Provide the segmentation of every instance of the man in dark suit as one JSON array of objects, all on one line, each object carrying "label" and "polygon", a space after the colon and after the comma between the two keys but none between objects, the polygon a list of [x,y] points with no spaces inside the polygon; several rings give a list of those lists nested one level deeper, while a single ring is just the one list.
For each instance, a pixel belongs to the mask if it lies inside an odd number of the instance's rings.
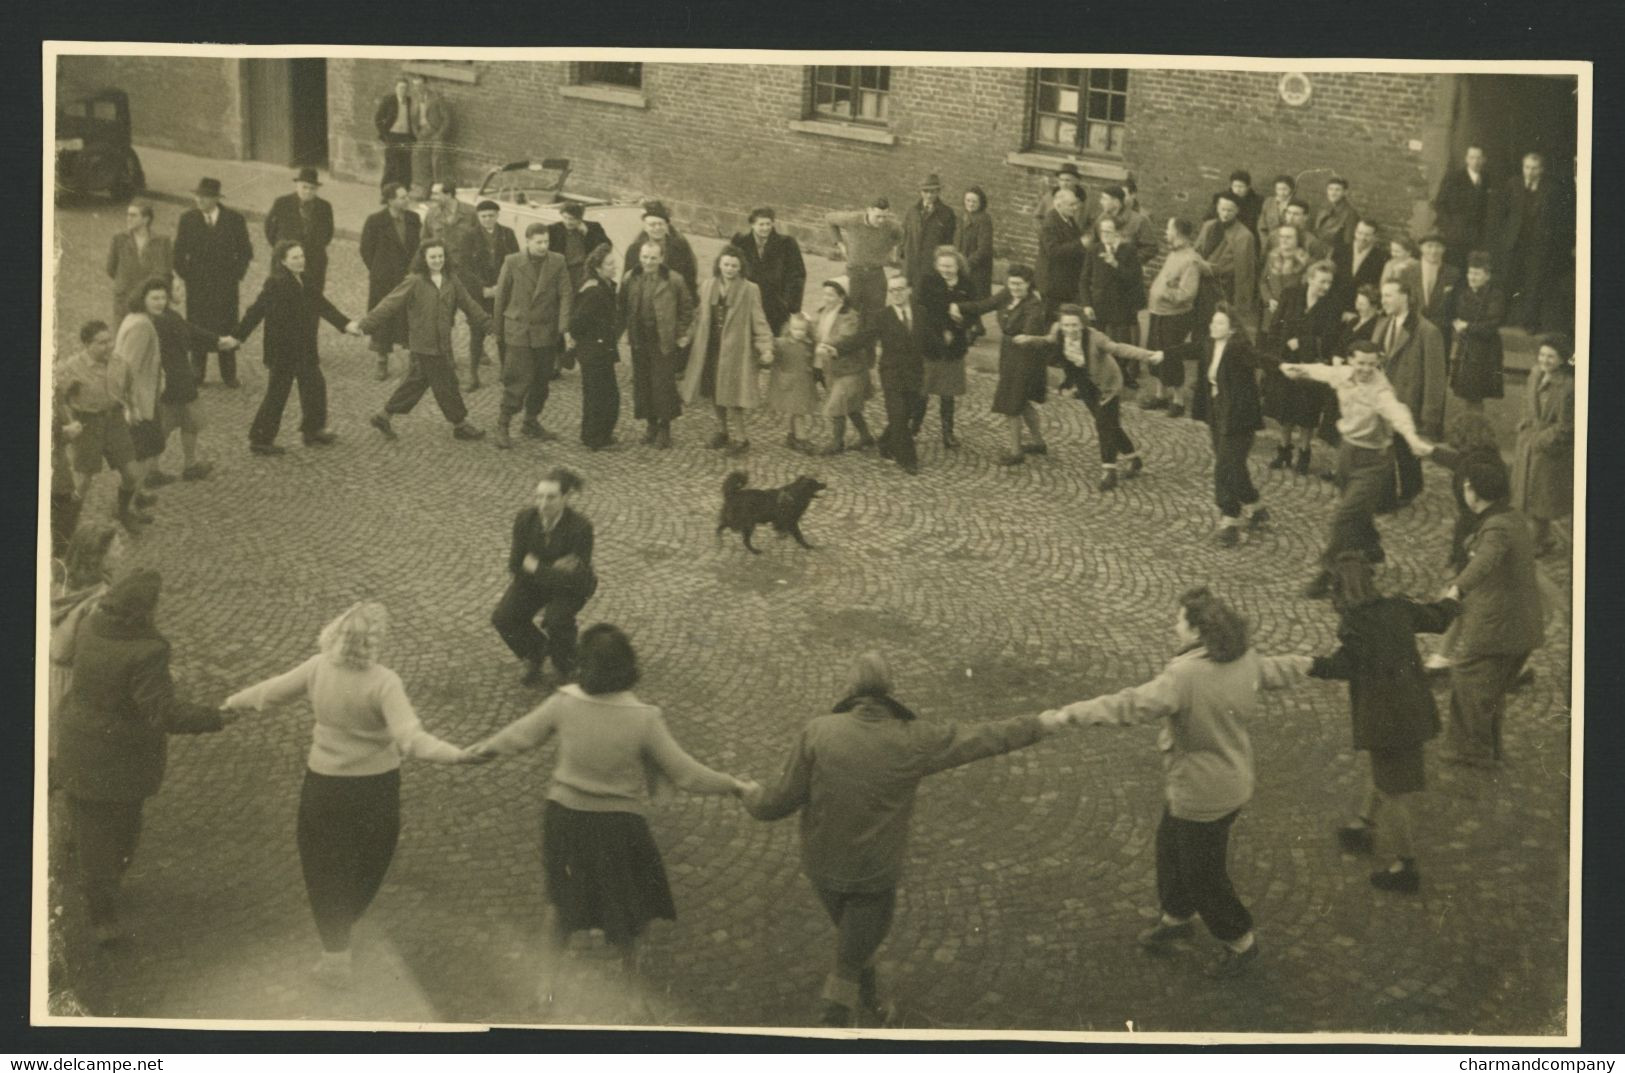
[{"label": "man in dark suit", "polygon": [[[535,486],[535,505],[520,512],[514,521],[508,566],[512,580],[490,619],[505,643],[527,666],[524,685],[541,685],[543,661],[550,656],[561,681],[568,681],[575,670],[577,614],[598,586],[592,563],[594,532],[591,522],[568,506],[583,482],[575,472],[556,466]],[[534,621],[539,610],[543,621],[539,630]]]},{"label": "man in dark suit", "polygon": [[875,325],[880,346],[879,373],[888,423],[879,440],[880,457],[894,460],[910,476],[919,473],[913,423],[916,410],[923,410],[923,365],[925,349],[924,333],[928,322],[922,310],[912,299],[912,287],[903,275],[891,275],[887,283],[887,308],[877,316]]},{"label": "man in dark suit", "polygon": [[902,251],[905,272],[911,287],[917,286],[925,273],[933,270],[935,251],[940,245],[952,245],[956,226],[955,214],[940,200],[942,185],[940,177],[934,173],[927,176],[919,188],[920,197],[907,211],[902,222]]},{"label": "man in dark suit", "polygon": [[1376,224],[1362,219],[1355,225],[1353,242],[1350,246],[1335,248],[1332,259],[1336,270],[1336,285],[1338,289],[1338,305],[1345,312],[1344,321],[1352,321],[1358,287],[1368,284],[1375,286],[1380,284],[1382,272],[1388,258],[1386,250],[1378,243]]},{"label": "man in dark suit", "polygon": [[[398,181],[385,184],[382,190],[384,208],[368,217],[364,223],[360,241],[360,254],[369,274],[368,309],[375,308],[407,275],[421,238],[421,219],[409,208],[410,200],[406,186]],[[389,379],[389,359],[395,345],[406,343],[406,319],[404,315],[385,325],[371,337],[370,346],[377,356],[377,380]]]},{"label": "man in dark suit", "polygon": [[744,274],[760,288],[764,314],[776,338],[791,314],[801,311],[806,280],[806,270],[802,253],[796,238],[777,232],[775,212],[771,207],[753,209],[748,219],[749,231],[732,236],[731,244],[741,252]]},{"label": "man in dark suit", "polygon": [[563,256],[573,289],[579,289],[585,279],[585,262],[588,255],[600,245],[613,245],[601,225],[596,221],[584,221],[584,206],[575,202],[566,202],[560,208],[561,220],[549,227],[549,249]]},{"label": "man in dark suit", "polygon": [[392,92],[381,99],[375,113],[375,127],[383,147],[384,167],[381,184],[399,183],[409,188],[412,182],[412,154],[416,139],[417,128],[416,103],[409,94],[410,84],[405,75],[397,78]]},{"label": "man in dark suit", "polygon": [[559,354],[561,340],[569,344],[567,332],[574,292],[563,256],[549,250],[548,226],[538,221],[527,225],[524,250],[506,257],[499,272],[494,298],[493,323],[499,347],[504,347],[503,394],[494,443],[500,448],[512,447],[507,426],[522,408],[525,414],[521,429],[525,435],[546,441],[559,438],[541,425],[538,419],[549,395],[549,382]]},{"label": "man in dark suit", "polygon": [[1051,209],[1041,222],[1040,227],[1038,264],[1036,268],[1036,283],[1044,302],[1046,315],[1052,320],[1059,305],[1076,301],[1078,286],[1086,252],[1082,242],[1082,231],[1075,221],[1078,211],[1078,198],[1063,188],[1055,193]]},{"label": "man in dark suit", "polygon": [[[1443,432],[1446,377],[1446,355],[1442,332],[1413,309],[1407,285],[1395,279],[1381,284],[1382,317],[1378,317],[1371,336],[1383,353],[1384,371],[1398,401],[1409,408],[1420,436],[1430,440],[1439,438]],[[1397,507],[1405,507],[1422,491],[1423,481],[1421,463],[1403,439],[1394,443],[1397,475]]]},{"label": "man in dark suit", "polygon": [[1435,231],[1425,236],[1420,243],[1420,267],[1421,289],[1413,298],[1422,315],[1441,330],[1448,355],[1452,344],[1452,332],[1450,312],[1452,292],[1461,279],[1461,271],[1445,260],[1448,244],[1444,235]]},{"label": "man in dark suit", "polygon": [[304,280],[319,293],[324,290],[328,259],[327,248],[334,236],[335,228],[332,205],[317,194],[320,182],[315,168],[300,168],[294,179],[294,192],[277,197],[265,219],[265,236],[272,247],[285,240],[300,242],[305,254]]},{"label": "man in dark suit", "polygon": [[[221,185],[218,179],[202,178],[194,192],[196,207],[187,211],[180,217],[174,247],[174,268],[186,286],[186,319],[215,337],[228,335],[236,326],[239,315],[239,285],[254,254],[243,215],[221,205]],[[235,355],[218,350],[221,378],[228,387],[238,387]],[[208,349],[193,349],[192,361],[197,381],[201,385],[205,378]]]},{"label": "man in dark suit", "polygon": [[1466,546],[1471,558],[1444,595],[1462,602],[1462,611],[1452,652],[1450,709],[1446,745],[1440,756],[1447,762],[1494,768],[1502,758],[1501,739],[1506,695],[1530,653],[1542,643],[1544,631],[1532,536],[1525,518],[1508,504],[1510,490],[1505,468],[1487,460],[1468,463],[1463,476],[1462,498],[1480,519]]},{"label": "man in dark suit", "polygon": [[[518,241],[512,229],[498,223],[499,205],[496,201],[484,200],[476,206],[477,226],[464,235],[464,247],[456,262],[464,286],[489,314],[494,314],[494,298],[501,265],[508,256],[518,252]],[[466,390],[473,391],[481,387],[477,369],[484,350],[485,330],[470,324],[470,372]],[[505,364],[505,348],[498,344],[499,363]]]},{"label": "man in dark suit", "polygon": [[1481,147],[1471,144],[1466,151],[1463,168],[1447,173],[1441,181],[1434,202],[1438,231],[1445,239],[1447,260],[1460,272],[1465,270],[1466,258],[1473,251],[1485,248],[1487,215],[1489,206],[1490,186],[1484,169],[1485,153]]},{"label": "man in dark suit", "polygon": [[1543,155],[1533,152],[1524,155],[1521,175],[1510,177],[1490,207],[1488,229],[1497,254],[1494,269],[1509,299],[1509,322],[1539,331],[1541,303],[1548,282],[1545,275],[1557,266],[1573,243],[1573,221],[1567,214],[1566,191],[1560,191],[1555,182],[1545,175]]}]

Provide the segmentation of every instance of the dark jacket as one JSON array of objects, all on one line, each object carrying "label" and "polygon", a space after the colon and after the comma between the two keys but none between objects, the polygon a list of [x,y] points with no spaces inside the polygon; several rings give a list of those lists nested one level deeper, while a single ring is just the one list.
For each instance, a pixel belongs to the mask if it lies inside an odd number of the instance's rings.
[{"label": "dark jacket", "polygon": [[[697,260],[692,248],[685,237],[672,226],[665,241],[666,250],[663,264],[681,277],[687,285],[690,295],[696,294],[698,290]],[[624,258],[624,263],[635,268],[639,266],[639,252],[644,244],[650,241],[646,233],[641,233],[630,243]]]},{"label": "dark jacket", "polygon": [[[1342,329],[1340,313],[1335,293],[1329,293],[1319,300],[1312,309],[1307,308],[1307,285],[1299,284],[1287,289],[1281,297],[1278,315],[1272,327],[1270,344],[1279,361],[1293,363],[1329,363],[1332,356],[1340,353],[1338,342]],[[1287,346],[1288,340],[1298,340],[1296,351]]]},{"label": "dark jacket", "polygon": [[1038,262],[1035,268],[1035,284],[1047,306],[1052,308],[1059,303],[1074,301],[1086,251],[1081,242],[1082,233],[1072,220],[1051,209],[1043,218],[1040,225]]},{"label": "dark jacket", "polygon": [[1249,188],[1248,193],[1239,198],[1227,187],[1222,191],[1217,192],[1211,197],[1209,208],[1203,217],[1203,221],[1217,219],[1217,203],[1221,196],[1229,197],[1238,203],[1238,218],[1247,228],[1249,232],[1256,234],[1259,229],[1259,221],[1264,205],[1264,198],[1257,190]]},{"label": "dark jacket", "polygon": [[1505,462],[1498,447],[1486,445],[1466,450],[1460,450],[1448,444],[1439,443],[1428,457],[1429,461],[1440,465],[1452,472],[1452,492],[1457,511],[1453,527],[1451,548],[1447,556],[1446,566],[1457,572],[1465,568],[1469,558],[1466,546],[1467,540],[1477,528],[1479,517],[1466,503],[1464,491],[1465,475],[1471,465],[1486,463],[1499,467],[1503,475],[1510,479]]},{"label": "dark jacket", "polygon": [[[1423,318],[1413,309],[1407,313],[1398,331],[1393,349],[1384,351],[1384,371],[1393,387],[1396,398],[1410,408],[1418,430],[1423,437],[1436,438],[1442,431],[1444,422],[1446,357],[1442,335],[1432,323]],[[1385,315],[1377,318],[1370,339],[1386,349],[1391,317]]]},{"label": "dark jacket", "polygon": [[360,320],[363,333],[372,334],[404,314],[407,327],[407,346],[413,354],[436,355],[449,359],[453,357],[451,334],[457,310],[461,309],[472,326],[488,331],[494,321],[468,293],[456,276],[448,269],[443,276],[444,285],[438,288],[425,276],[413,272]]},{"label": "dark jacket", "polygon": [[1466,322],[1466,328],[1455,334],[1450,351],[1450,388],[1460,398],[1471,401],[1503,397],[1503,345],[1499,329],[1506,318],[1506,304],[1503,291],[1492,281],[1477,293],[1464,283],[1458,284],[1452,294],[1443,317],[1442,329],[1448,329],[1453,321],[1459,319]]},{"label": "dark jacket", "polygon": [[775,336],[779,334],[791,314],[802,309],[807,274],[802,252],[796,239],[775,230],[770,233],[762,252],[758,253],[755,236],[749,231],[734,235],[730,243],[741,252],[744,276],[759,286],[765,316]]},{"label": "dark jacket", "polygon": [[[386,138],[397,120],[400,104],[392,90],[381,99],[374,116],[375,128],[381,140]],[[417,133],[412,97],[407,97],[409,135],[415,137]]]},{"label": "dark jacket", "polygon": [[266,325],[262,359],[268,368],[287,368],[317,363],[319,357],[317,340],[319,320],[326,319],[336,330],[343,331],[350,320],[319,291],[307,272],[302,280],[279,266],[266,280],[259,294],[231,334],[240,340],[246,340],[263,319]]},{"label": "dark jacket", "polygon": [[[877,335],[875,326],[857,310],[844,304],[836,317],[829,337],[825,342],[836,350],[836,357],[829,361],[827,372],[830,377],[864,374],[875,364],[874,345]],[[821,314],[812,317],[816,336],[816,327]]]},{"label": "dark jacket", "polygon": [[[177,699],[169,670],[170,645],[151,622],[157,599],[156,574],[138,570],[113,586],[77,637],[72,680],[60,716],[57,764],[63,787],[69,795],[89,800],[134,802],[157,793],[167,765],[167,734],[215,732],[224,725],[217,710]],[[136,615],[115,614],[108,601],[136,610]],[[133,595],[136,587],[151,591]]]},{"label": "dark jacket", "polygon": [[497,282],[492,319],[497,339],[509,346],[557,347],[569,321],[574,291],[564,257],[550,250],[537,259],[524,250],[513,254],[504,260]]},{"label": "dark jacket", "polygon": [[1166,350],[1165,361],[1196,361],[1196,378],[1193,386],[1191,412],[1194,419],[1207,421],[1218,435],[1235,435],[1263,430],[1263,422],[1258,380],[1259,356],[1247,339],[1239,333],[1229,337],[1218,371],[1218,386],[1216,392],[1207,374],[1212,359],[1214,341],[1210,338],[1195,340]]},{"label": "dark jacket", "polygon": [[1452,264],[1446,262],[1441,264],[1431,293],[1424,294],[1421,279],[1425,266],[1419,263],[1417,274],[1417,291],[1413,298],[1413,303],[1420,312],[1441,330],[1448,350],[1453,344],[1453,330],[1451,326],[1451,307],[1457,290],[1465,287],[1461,270]]},{"label": "dark jacket", "polygon": [[910,303],[912,329],[900,318],[896,309],[889,306],[873,315],[880,348],[878,366],[882,391],[888,394],[910,391],[919,392],[923,385],[923,364],[930,327],[924,309],[916,300]]},{"label": "dark jacket", "polygon": [[[597,579],[592,564],[594,532],[591,522],[571,508],[566,507],[551,532],[545,536],[539,509],[533,506],[520,511],[514,521],[508,568],[514,576],[539,589],[570,592],[584,599],[597,589]],[[572,553],[582,564],[575,570],[556,569],[552,564]],[[535,555],[541,563],[534,572],[526,572],[522,566],[527,555]]]},{"label": "dark jacket", "polygon": [[1484,248],[1487,216],[1491,186],[1487,174],[1481,173],[1479,182],[1475,187],[1464,166],[1450,172],[1442,179],[1434,201],[1438,230],[1450,248],[1468,252]]},{"label": "dark jacket", "polygon": [[972,297],[977,298],[985,297],[991,291],[994,255],[993,246],[993,223],[991,214],[986,209],[973,213],[961,210],[957,213],[954,240],[955,247],[966,259],[970,272]]},{"label": "dark jacket", "polygon": [[244,216],[221,204],[215,225],[211,228],[198,208],[189,210],[180,217],[174,244],[174,266],[176,274],[186,283],[186,316],[189,321],[219,334],[229,332],[239,318],[238,286],[254,256]]},{"label": "dark jacket", "polygon": [[1025,345],[1016,343],[1014,338],[1019,335],[1044,336],[1049,325],[1042,300],[1030,291],[1021,301],[1011,304],[1009,291],[1002,287],[997,289],[987,298],[968,303],[961,303],[961,310],[967,320],[992,311],[1001,330],[1000,351],[1000,368],[1002,373],[1007,365],[1025,360],[1029,356],[1038,357],[1047,355],[1050,349],[1047,339]]},{"label": "dark jacket", "polygon": [[1523,515],[1503,503],[1490,506],[1480,516],[1478,527],[1466,542],[1470,561],[1453,582],[1462,595],[1463,611],[1452,654],[1460,661],[1486,655],[1522,655],[1541,645],[1544,632],[1542,603],[1536,578],[1533,539]]},{"label": "dark jacket", "polygon": [[158,338],[160,362],[163,372],[160,399],[165,403],[182,404],[192,402],[198,398],[197,380],[191,361],[192,352],[211,350],[218,344],[219,336],[230,332],[229,328],[217,332],[201,327],[182,317],[172,306],[159,316],[151,318]]},{"label": "dark jacket", "polygon": [[[1551,174],[1544,175],[1533,194],[1525,190],[1522,174],[1510,176],[1498,189],[1489,204],[1486,237],[1495,255],[1495,263],[1507,286],[1517,288],[1523,280],[1535,278],[1550,270],[1559,253],[1566,255],[1573,241],[1572,192],[1554,180]],[[1521,261],[1523,272],[1516,279],[1514,265]]]},{"label": "dark jacket", "polygon": [[952,287],[935,271],[924,278],[915,293],[915,303],[925,313],[924,354],[927,360],[947,361],[964,359],[969,345],[965,330],[973,320],[970,314],[964,312],[964,321],[954,322],[949,313],[950,305],[968,306],[976,297],[972,292],[972,282],[962,276]]},{"label": "dark jacket", "polygon": [[596,221],[583,221],[585,232],[581,234],[582,248],[582,260],[571,262],[567,256],[569,230],[562,220],[549,226],[549,251],[565,256],[573,287],[579,287],[585,280],[584,258],[600,245],[614,246],[601,224]]},{"label": "dark jacket", "polygon": [[623,278],[617,300],[620,328],[627,333],[630,342],[638,343],[635,321],[637,309],[643,292],[652,290],[659,349],[666,355],[679,349],[682,340],[691,335],[695,312],[695,300],[693,292],[680,275],[662,264],[653,275],[647,274],[634,262],[635,267],[628,271]]},{"label": "dark jacket", "polygon": [[965,726],[919,720],[892,698],[859,696],[842,701],[832,712],[808,722],[777,781],[748,809],[759,820],[776,820],[800,810],[804,873],[817,889],[840,892],[883,892],[895,887],[901,875],[918,784],[927,776],[983,758],[1006,753],[1034,743],[1042,734],[1036,715]]},{"label": "dark jacket", "polygon": [[273,248],[279,242],[285,240],[299,241],[305,250],[308,271],[318,271],[324,275],[327,262],[327,247],[334,238],[335,228],[332,206],[329,202],[318,196],[312,199],[308,222],[297,194],[289,193],[276,199],[265,219],[264,227],[266,238]]},{"label": "dark jacket", "polygon": [[463,249],[456,262],[460,276],[471,295],[488,308],[493,308],[494,298],[484,296],[484,288],[496,286],[502,264],[507,257],[519,251],[519,243],[513,230],[498,222],[489,238],[482,227],[477,226],[463,235]]},{"label": "dark jacket", "polygon": [[1419,745],[1436,736],[1441,726],[1435,700],[1421,663],[1414,636],[1415,632],[1442,633],[1460,611],[1460,604],[1452,600],[1423,604],[1398,596],[1381,598],[1347,610],[1341,618],[1338,648],[1329,656],[1316,657],[1309,673],[1313,677],[1348,681],[1355,750],[1392,750]]},{"label": "dark jacket", "polygon": [[567,327],[574,341],[577,359],[584,362],[598,360],[614,363],[619,359],[616,341],[619,331],[616,289],[614,284],[600,278],[588,279],[576,292]]},{"label": "dark jacket", "polygon": [[369,276],[368,307],[373,307],[399,285],[409,271],[421,237],[422,222],[416,213],[409,210],[404,213],[405,244],[398,240],[388,208],[369,215],[364,223],[359,246],[360,254]]},{"label": "dark jacket", "polygon": [[1079,304],[1094,310],[1093,319],[1096,324],[1107,326],[1137,324],[1137,313],[1146,306],[1146,292],[1144,275],[1138,253],[1129,242],[1120,242],[1115,252],[1115,266],[1105,259],[1106,247],[1098,241],[1086,251],[1080,278],[1078,297]]},{"label": "dark jacket", "polygon": [[1345,311],[1354,311],[1356,292],[1363,284],[1380,285],[1382,272],[1388,260],[1388,254],[1379,241],[1361,263],[1359,273],[1354,275],[1352,246],[1338,247],[1332,257],[1335,270],[1334,297],[1338,298],[1340,307]]},{"label": "dark jacket", "polygon": [[922,202],[916,199],[903,216],[901,249],[905,274],[912,286],[917,286],[925,274],[933,271],[934,253],[939,245],[953,245],[957,221],[953,211],[938,198],[928,215],[924,210]]}]

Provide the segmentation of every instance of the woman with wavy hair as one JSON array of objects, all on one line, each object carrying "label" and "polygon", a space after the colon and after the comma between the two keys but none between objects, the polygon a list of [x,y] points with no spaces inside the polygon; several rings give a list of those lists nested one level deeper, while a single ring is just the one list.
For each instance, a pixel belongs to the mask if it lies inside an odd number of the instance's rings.
[{"label": "woman with wavy hair", "polygon": [[609,244],[600,244],[588,253],[583,268],[584,279],[577,291],[567,326],[575,345],[575,355],[582,371],[582,403],[580,441],[591,450],[607,449],[615,444],[614,431],[620,412],[620,394],[615,374],[618,353],[616,344],[619,328],[616,304],[617,268]]},{"label": "woman with wavy hair", "polygon": [[1179,646],[1172,660],[1153,681],[1059,709],[1064,721],[1079,726],[1158,722],[1158,747],[1165,755],[1165,804],[1156,837],[1157,888],[1160,905],[1159,922],[1137,936],[1141,946],[1155,953],[1192,934],[1198,916],[1223,947],[1207,974],[1220,978],[1238,975],[1258,956],[1251,914],[1235,892],[1226,866],[1231,826],[1254,792],[1254,758],[1246,726],[1258,708],[1260,690],[1283,688],[1303,679],[1313,665],[1309,656],[1261,656],[1250,648],[1246,620],[1203,585],[1181,594],[1173,631]]},{"label": "woman with wavy hair", "polygon": [[393,857],[400,830],[400,767],[403,756],[450,764],[478,762],[479,758],[426,732],[397,674],[379,663],[390,622],[383,604],[361,601],[324,626],[318,638],[318,652],[295,668],[231,695],[222,708],[263,710],[266,706],[308,697],[315,715],[314,735],[300,798],[297,825],[297,842],[307,893],[324,952],[315,970],[319,980],[333,986],[347,986],[351,974],[350,931],[375,898]]}]

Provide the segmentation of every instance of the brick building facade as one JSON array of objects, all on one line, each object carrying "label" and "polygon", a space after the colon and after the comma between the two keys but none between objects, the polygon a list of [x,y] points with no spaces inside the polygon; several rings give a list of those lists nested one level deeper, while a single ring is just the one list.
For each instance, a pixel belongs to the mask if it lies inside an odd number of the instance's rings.
[{"label": "brick building facade", "polygon": [[701,234],[732,234],[755,204],[774,205],[784,227],[821,249],[830,242],[820,220],[827,210],[860,206],[878,192],[905,206],[923,175],[940,173],[950,205],[973,183],[988,191],[1000,257],[1029,258],[1035,244],[1031,213],[1044,182],[1066,159],[1076,162],[1092,190],[1134,175],[1147,212],[1200,217],[1233,168],[1248,167],[1262,193],[1279,171],[1300,177],[1300,193],[1316,204],[1333,173],[1350,178],[1354,203],[1385,227],[1419,232],[1432,221],[1427,202],[1469,139],[1492,142],[1502,174],[1535,142],[1559,160],[1572,156],[1576,133],[1552,122],[1551,101],[1572,100],[1573,80],[1508,75],[1518,88],[1493,92],[1497,76],[1360,72],[1283,73],[1165,68],[1087,71],[1009,67],[822,67],[697,63],[619,64],[512,61],[425,62],[345,58],[285,61],[68,56],[61,64],[61,80],[82,90],[115,83],[131,93],[137,140],[205,155],[267,157],[255,132],[277,128],[282,118],[257,119],[267,96],[283,108],[272,64],[320,65],[320,133],[326,163],[338,177],[375,178],[383,169],[373,112],[403,68],[428,78],[451,106],[459,179],[474,183],[492,166],[524,157],[565,156],[573,161],[571,189],[617,199],[658,196],[670,205],[680,226]]}]

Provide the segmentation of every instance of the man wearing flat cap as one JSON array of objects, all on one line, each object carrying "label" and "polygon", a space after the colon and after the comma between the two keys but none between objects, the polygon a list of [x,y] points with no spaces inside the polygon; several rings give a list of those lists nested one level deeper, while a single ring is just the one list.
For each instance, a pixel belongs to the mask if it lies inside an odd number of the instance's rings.
[{"label": "man wearing flat cap", "polygon": [[300,169],[294,178],[294,192],[280,196],[274,202],[265,220],[265,235],[272,249],[282,240],[299,242],[305,251],[306,259],[305,278],[318,294],[324,290],[328,259],[327,249],[334,236],[335,229],[332,205],[316,193],[321,184],[316,169],[306,166]]},{"label": "man wearing flat cap", "polygon": [[[483,200],[475,206],[476,225],[464,235],[464,246],[456,260],[459,277],[468,291],[489,315],[494,315],[494,300],[501,267],[504,260],[519,251],[519,243],[513,230],[498,222],[500,206],[494,200]],[[464,390],[473,391],[481,387],[478,369],[484,350],[486,329],[470,323],[470,359],[469,379]],[[499,370],[505,362],[505,347],[498,335]]]},{"label": "man wearing flat cap", "polygon": [[[229,334],[236,326],[240,313],[238,287],[254,254],[244,216],[222,205],[222,189],[218,178],[202,178],[194,192],[196,206],[181,215],[174,244],[174,268],[186,287],[186,320],[218,338]],[[221,378],[228,387],[238,387],[235,355],[218,350]],[[198,385],[205,381],[208,349],[195,349],[191,355]]]},{"label": "man wearing flat cap", "polygon": [[932,172],[921,182],[919,199],[911,205],[902,222],[902,252],[905,274],[912,288],[917,288],[925,274],[933,270],[936,248],[953,243],[956,221],[954,214],[940,199],[942,183],[938,175]]},{"label": "man wearing flat cap", "polygon": [[652,243],[660,247],[663,253],[662,264],[683,278],[691,294],[697,293],[697,261],[691,246],[672,224],[670,212],[662,202],[654,200],[644,203],[643,232],[630,243],[626,256],[627,263],[638,263],[639,252],[645,244]]}]

